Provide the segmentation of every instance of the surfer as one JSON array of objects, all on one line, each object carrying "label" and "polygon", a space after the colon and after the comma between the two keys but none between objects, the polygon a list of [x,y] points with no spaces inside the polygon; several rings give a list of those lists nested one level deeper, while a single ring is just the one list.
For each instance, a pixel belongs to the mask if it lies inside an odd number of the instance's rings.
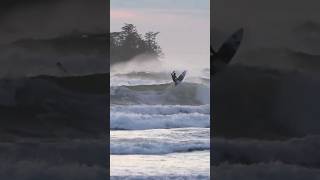
[{"label": "surfer", "polygon": [[176,84],[176,72],[174,70],[171,74],[172,79],[175,84]]},{"label": "surfer", "polygon": [[175,85],[176,86],[182,82],[186,74],[186,71],[183,71],[179,76],[179,77],[176,76],[176,72],[174,70],[171,74],[172,79]]}]

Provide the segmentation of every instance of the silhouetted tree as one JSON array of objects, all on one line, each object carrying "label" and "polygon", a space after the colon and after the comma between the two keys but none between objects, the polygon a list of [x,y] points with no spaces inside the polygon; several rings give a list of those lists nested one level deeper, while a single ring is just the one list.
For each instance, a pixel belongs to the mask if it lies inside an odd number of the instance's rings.
[{"label": "silhouetted tree", "polygon": [[151,56],[155,58],[159,58],[162,54],[161,48],[156,41],[157,36],[160,32],[148,32],[143,36],[139,34],[136,28],[133,24],[126,24],[121,28],[122,32],[114,32],[110,34],[110,42],[111,64],[118,62],[122,62],[130,60],[136,56],[141,54],[145,54]]}]

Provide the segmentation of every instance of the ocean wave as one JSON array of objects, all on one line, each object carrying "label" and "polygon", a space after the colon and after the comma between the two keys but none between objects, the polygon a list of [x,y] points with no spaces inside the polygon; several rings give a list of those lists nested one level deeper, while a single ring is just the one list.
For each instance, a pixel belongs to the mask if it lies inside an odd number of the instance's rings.
[{"label": "ocean wave", "polygon": [[110,88],[110,100],[111,104],[143,104],[154,105],[158,104],[177,105],[198,105],[209,104],[210,88],[207,86],[202,84],[192,83],[185,82],[176,87],[171,83],[161,84],[147,85],[125,86],[115,86]]},{"label": "ocean wave", "polygon": [[196,151],[194,152],[178,153],[174,153],[162,155],[110,155],[110,176],[115,177],[128,177],[128,179],[139,177],[145,177],[148,179],[170,179],[176,177],[182,177],[179,179],[197,179],[197,177],[208,177],[210,174],[210,151]]},{"label": "ocean wave", "polygon": [[297,165],[287,164],[277,161],[267,162],[269,163],[245,164],[238,164],[224,163],[217,166],[211,166],[211,177],[214,179],[230,180],[235,179],[257,180],[266,179],[281,179],[300,180],[305,179],[312,180],[316,180],[320,179],[320,170],[317,168],[311,168]]},{"label": "ocean wave", "polygon": [[[172,82],[170,74],[172,72],[128,72],[130,73],[122,74],[111,74],[110,81],[110,86],[131,86],[146,85],[163,84],[167,84]],[[208,72],[204,72],[199,76],[188,76],[184,81],[184,82],[193,83],[197,83],[207,85],[209,85],[210,81],[210,75]]]},{"label": "ocean wave", "polygon": [[187,114],[183,113],[168,115],[161,115],[139,114],[134,113],[114,112],[110,111],[110,128],[113,130],[134,130],[157,129],[175,128],[192,127],[210,127],[210,114],[191,113]]},{"label": "ocean wave", "polygon": [[111,154],[117,155],[134,154],[141,154],[156,155],[183,152],[210,150],[210,128],[184,128],[182,129],[166,129],[134,131],[111,131],[110,134],[111,143],[110,144],[110,150]]},{"label": "ocean wave", "polygon": [[206,114],[210,114],[210,105],[191,106],[189,105],[165,105],[167,106],[161,105],[152,105],[154,106],[146,105],[137,105],[125,106],[117,105],[119,106],[114,106],[109,109],[113,112],[123,112],[141,114],[157,115],[155,114],[162,115],[169,115],[181,113],[195,113]]},{"label": "ocean wave", "polygon": [[[214,101],[214,115],[219,121],[215,127],[215,134],[220,137],[239,138],[281,139],[295,137],[300,137],[312,134],[319,134],[320,130],[320,113],[319,108],[320,96],[318,95],[320,90],[320,79],[318,75],[314,75],[298,72],[287,72],[273,69],[248,67],[239,65],[229,66],[226,72],[215,77],[214,84],[215,85],[213,93]],[[231,123],[234,128],[229,128]]]},{"label": "ocean wave", "polygon": [[200,176],[111,176],[110,179],[113,180],[155,180],[159,179],[174,180],[195,180],[193,179],[200,180],[209,180],[210,178],[210,176],[204,176],[198,175]]},{"label": "ocean wave", "polygon": [[[98,94],[93,91],[85,91],[85,85],[80,83],[69,84],[73,88],[68,88],[52,81],[59,79],[54,77],[43,76],[41,77],[36,77],[16,79],[4,79],[0,80],[0,111],[2,119],[0,126],[2,136],[11,139],[22,137],[62,137],[66,138],[77,137],[88,137],[95,134],[99,136],[105,133],[105,124],[100,120],[106,117],[106,109],[105,105],[108,99],[105,94]],[[68,77],[68,82],[74,82],[74,78],[76,82],[82,82],[83,77],[76,77],[72,78]],[[79,86],[74,85],[79,84]]]},{"label": "ocean wave", "polygon": [[217,165],[221,164],[225,162],[236,164],[237,163],[254,164],[259,163],[267,163],[276,160],[283,163],[304,166],[312,168],[320,168],[319,160],[320,158],[320,154],[319,150],[320,144],[320,135],[310,136],[298,138],[292,138],[285,140],[277,140],[269,141],[271,140],[248,139],[231,139],[217,138],[213,139],[215,159],[211,164]]}]

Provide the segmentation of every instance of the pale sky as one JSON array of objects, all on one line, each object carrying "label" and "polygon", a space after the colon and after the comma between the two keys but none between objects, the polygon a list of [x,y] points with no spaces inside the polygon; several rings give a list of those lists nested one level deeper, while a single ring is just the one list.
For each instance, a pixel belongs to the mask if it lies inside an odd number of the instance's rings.
[{"label": "pale sky", "polygon": [[209,68],[210,52],[209,53],[210,39],[210,0],[111,0],[111,31],[119,31],[124,23],[130,23],[135,25],[140,33],[144,33],[147,31],[152,31],[159,32],[158,41],[166,57],[162,60],[174,68],[174,67],[183,69],[202,68]]}]

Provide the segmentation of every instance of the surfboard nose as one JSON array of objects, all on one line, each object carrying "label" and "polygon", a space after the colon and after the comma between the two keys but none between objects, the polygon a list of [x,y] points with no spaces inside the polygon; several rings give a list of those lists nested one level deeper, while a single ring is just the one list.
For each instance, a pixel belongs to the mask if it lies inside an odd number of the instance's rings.
[{"label": "surfboard nose", "polygon": [[[222,45],[216,53],[212,53],[210,57],[211,63],[211,71],[213,71],[214,72],[210,74],[213,75],[220,71],[222,71],[235,55],[240,45],[243,38],[244,29],[242,28],[240,28],[232,34]],[[212,49],[211,52],[214,52]]]}]

